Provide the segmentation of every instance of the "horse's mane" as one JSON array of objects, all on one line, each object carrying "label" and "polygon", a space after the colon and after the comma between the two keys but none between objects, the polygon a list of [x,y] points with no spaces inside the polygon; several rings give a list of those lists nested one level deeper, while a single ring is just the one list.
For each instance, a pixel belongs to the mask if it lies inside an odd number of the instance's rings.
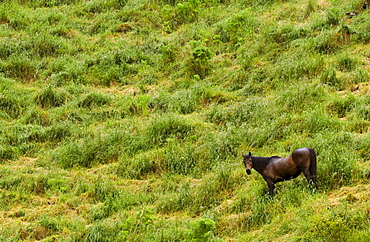
[{"label": "horse's mane", "polygon": [[274,158],[282,158],[279,156],[273,156],[269,157],[270,159],[270,160]]},{"label": "horse's mane", "polygon": [[259,168],[264,168],[269,164],[271,159],[276,158],[277,158],[277,156],[267,157],[260,157],[252,156],[252,158],[253,166],[255,170],[259,170]]}]

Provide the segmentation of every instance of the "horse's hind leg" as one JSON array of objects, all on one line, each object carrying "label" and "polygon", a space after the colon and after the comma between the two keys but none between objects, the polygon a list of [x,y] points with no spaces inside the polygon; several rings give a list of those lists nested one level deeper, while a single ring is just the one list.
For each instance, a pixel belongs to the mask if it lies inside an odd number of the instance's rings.
[{"label": "horse's hind leg", "polygon": [[316,176],[315,178],[314,174],[311,174],[308,166],[307,169],[306,167],[303,171],[303,175],[304,174],[306,178],[309,183],[309,184],[313,185],[317,190]]}]

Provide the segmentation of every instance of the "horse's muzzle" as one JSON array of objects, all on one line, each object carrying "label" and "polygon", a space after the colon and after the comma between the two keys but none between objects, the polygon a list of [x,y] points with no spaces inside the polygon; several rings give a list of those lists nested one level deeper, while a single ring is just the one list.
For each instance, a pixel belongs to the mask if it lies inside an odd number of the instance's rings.
[{"label": "horse's muzzle", "polygon": [[249,176],[251,174],[251,170],[250,169],[246,169],[246,172]]}]

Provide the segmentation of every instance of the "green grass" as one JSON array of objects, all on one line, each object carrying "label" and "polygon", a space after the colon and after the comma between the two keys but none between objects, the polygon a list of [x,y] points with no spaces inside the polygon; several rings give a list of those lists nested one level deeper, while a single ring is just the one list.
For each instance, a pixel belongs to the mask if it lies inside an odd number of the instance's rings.
[{"label": "green grass", "polygon": [[[328,1],[196,0],[92,0],[49,1],[7,0],[0,5],[0,195],[0,241],[230,241],[365,241],[369,236],[369,176],[370,119],[369,48],[369,10],[362,8],[363,0]],[[318,160],[318,189],[314,192],[303,177],[277,184],[275,198],[267,197],[267,184],[257,172],[248,177],[243,168],[241,155],[250,151],[256,156],[289,155],[295,148],[314,147]],[[354,10],[359,14],[350,18],[345,14]]]}]

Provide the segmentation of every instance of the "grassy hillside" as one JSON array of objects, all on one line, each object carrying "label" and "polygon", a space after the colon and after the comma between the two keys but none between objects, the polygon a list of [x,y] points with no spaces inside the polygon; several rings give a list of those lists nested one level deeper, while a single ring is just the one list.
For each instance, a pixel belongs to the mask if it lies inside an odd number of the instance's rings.
[{"label": "grassy hillside", "polygon": [[[239,0],[3,0],[0,6],[0,241],[343,241],[367,241],[370,236],[370,135],[370,7],[362,0],[309,0],[305,1]],[[272,199],[267,196],[267,185],[259,174],[245,175],[241,154],[250,151],[257,156],[288,155],[298,147],[312,147],[317,151],[319,189],[315,192],[309,188],[303,176],[277,185],[277,195]]]}]

